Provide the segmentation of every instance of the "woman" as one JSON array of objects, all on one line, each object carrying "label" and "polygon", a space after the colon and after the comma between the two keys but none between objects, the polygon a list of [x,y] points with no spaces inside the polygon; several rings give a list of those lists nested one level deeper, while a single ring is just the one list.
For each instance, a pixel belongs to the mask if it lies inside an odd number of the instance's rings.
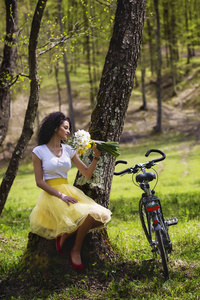
[{"label": "woman", "polygon": [[32,157],[34,168],[36,184],[43,190],[38,198],[37,203],[30,216],[30,221],[31,231],[47,239],[51,239],[56,238],[56,246],[58,253],[63,253],[62,245],[69,236],[76,234],[75,242],[73,247],[70,252],[70,256],[72,265],[75,269],[84,269],[81,259],[81,254],[80,254],[82,243],[87,233],[92,229],[106,224],[111,219],[111,212],[88,197],[80,190],[73,186],[68,184],[67,177],[67,173],[71,167],[71,159],[77,168],[86,178],[90,179],[96,167],[100,154],[99,150],[95,146],[93,147],[94,157],[90,165],[86,166],[79,158],[75,150],[70,146],[61,142],[67,139],[70,133],[71,126],[69,118],[66,118],[64,114],[60,112],[55,112],[47,116],[43,121],[38,134],[38,146],[33,149]]}]

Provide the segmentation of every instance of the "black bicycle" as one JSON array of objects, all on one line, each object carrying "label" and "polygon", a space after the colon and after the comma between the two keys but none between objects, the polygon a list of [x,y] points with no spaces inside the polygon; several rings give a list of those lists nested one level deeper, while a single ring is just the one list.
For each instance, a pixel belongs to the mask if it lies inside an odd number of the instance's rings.
[{"label": "black bicycle", "polygon": [[[151,168],[155,165],[166,158],[165,154],[161,150],[155,149],[150,149],[145,155],[147,158],[151,152],[160,153],[162,157],[143,163],[136,164],[136,165],[119,172],[114,172],[114,175],[118,175],[133,174],[132,179],[134,184],[139,187],[143,190],[142,196],[139,202],[139,214],[143,229],[149,243],[152,249],[153,256],[153,260],[160,257],[162,264],[165,278],[169,278],[168,264],[168,260],[169,256],[172,251],[172,243],[169,236],[168,230],[169,226],[177,224],[178,222],[177,218],[165,219],[164,218],[160,200],[155,194],[155,188],[157,184],[158,180],[158,174],[155,169]],[[148,183],[156,179],[157,179],[153,189],[151,189]],[[122,160],[118,160],[115,165],[120,163],[127,164],[127,162]],[[146,172],[146,169],[153,169],[154,172]]]}]

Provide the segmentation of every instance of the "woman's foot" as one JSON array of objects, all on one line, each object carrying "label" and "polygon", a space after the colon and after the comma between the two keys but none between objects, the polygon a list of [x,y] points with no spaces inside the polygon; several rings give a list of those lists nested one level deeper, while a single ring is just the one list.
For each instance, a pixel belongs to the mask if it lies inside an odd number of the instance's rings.
[{"label": "woman's foot", "polygon": [[80,253],[81,252],[75,251],[72,249],[70,251],[70,257],[73,268],[77,270],[82,270],[84,269],[84,265],[82,263]]}]

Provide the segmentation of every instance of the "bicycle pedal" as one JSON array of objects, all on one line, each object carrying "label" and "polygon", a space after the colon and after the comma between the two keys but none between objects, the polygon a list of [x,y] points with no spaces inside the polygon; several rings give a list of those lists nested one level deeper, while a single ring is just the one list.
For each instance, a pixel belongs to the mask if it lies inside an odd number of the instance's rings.
[{"label": "bicycle pedal", "polygon": [[175,216],[174,218],[166,219],[165,224],[168,226],[176,225],[178,222],[178,220]]}]

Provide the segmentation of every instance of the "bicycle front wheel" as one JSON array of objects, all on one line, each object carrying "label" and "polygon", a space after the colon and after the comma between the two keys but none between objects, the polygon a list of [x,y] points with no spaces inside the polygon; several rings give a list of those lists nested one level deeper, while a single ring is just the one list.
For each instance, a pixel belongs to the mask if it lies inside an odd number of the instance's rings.
[{"label": "bicycle front wheel", "polygon": [[163,241],[163,237],[161,233],[161,230],[157,231],[155,231],[156,238],[156,242],[158,249],[159,254],[161,259],[164,272],[165,279],[166,278],[170,277],[169,276],[169,274],[167,262],[168,261],[167,257],[167,253],[166,253]]}]

